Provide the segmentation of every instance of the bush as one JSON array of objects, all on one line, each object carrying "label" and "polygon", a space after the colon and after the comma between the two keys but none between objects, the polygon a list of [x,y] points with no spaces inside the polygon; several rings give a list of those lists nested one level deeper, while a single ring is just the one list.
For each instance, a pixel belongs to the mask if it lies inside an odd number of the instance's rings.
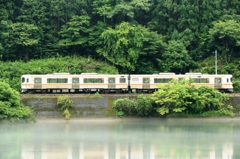
[{"label": "bush", "polygon": [[189,100],[194,92],[195,87],[194,86],[190,86],[188,81],[182,80],[181,82],[173,81],[173,83],[168,85],[164,85],[158,88],[160,89],[154,93],[151,97],[155,102],[157,105],[157,112],[162,115],[163,115],[176,112],[181,112],[185,111],[188,106],[192,104],[192,102],[193,101]]},{"label": "bush", "polygon": [[8,119],[12,121],[25,119],[28,120],[33,121],[34,119],[32,114],[32,110],[28,107],[23,105],[21,102],[18,92],[10,87],[9,84],[8,84],[4,82],[0,82],[0,120],[3,120]]},{"label": "bush", "polygon": [[135,109],[134,109],[136,105],[136,102],[133,100],[128,99],[130,98],[121,98],[123,99],[118,99],[114,101],[113,105],[113,109],[117,116],[128,116],[135,115],[136,113]]},{"label": "bush", "polygon": [[151,114],[153,110],[153,106],[154,102],[151,98],[147,96],[139,95],[136,102],[137,102],[136,106],[135,107],[137,114],[135,115],[140,116],[147,116]]},{"label": "bush", "polygon": [[63,111],[67,109],[71,109],[73,105],[73,101],[68,97],[70,96],[65,95],[63,96],[59,96],[57,101],[57,105],[59,108],[59,109]]},{"label": "bush", "polygon": [[[198,96],[194,98],[194,101],[192,105],[190,105],[191,110],[196,113],[201,113],[214,110],[213,111],[217,110],[224,109],[224,104],[229,98],[230,97],[226,94],[224,94],[213,88],[205,86],[203,86],[196,89],[197,95]],[[198,108],[200,105],[201,109]]]},{"label": "bush", "polygon": [[64,95],[66,96],[62,96],[58,97],[57,104],[57,105],[62,112],[62,114],[66,117],[64,118],[68,120],[69,119],[71,115],[69,111],[72,107],[73,105],[73,101],[68,97],[70,96]]},{"label": "bush", "polygon": [[68,109],[66,109],[63,111],[63,115],[66,117],[64,118],[68,120],[69,119],[71,115]]},{"label": "bush", "polygon": [[213,114],[216,116],[233,116],[234,114],[232,109],[228,109],[231,107],[225,107],[224,104],[229,98],[227,94],[224,94],[213,88],[204,86],[200,87],[196,87],[191,85],[188,81],[182,81],[180,82],[176,81],[172,81],[172,83],[168,85],[164,85],[160,87],[158,91],[157,91],[151,96],[157,105],[157,112],[162,115],[165,115],[177,113],[188,114],[191,116],[212,116]]},{"label": "bush", "polygon": [[234,81],[233,84],[234,92],[240,92],[240,81]]},{"label": "bush", "polygon": [[113,104],[113,109],[117,116],[149,116],[153,110],[153,100],[149,97],[141,95],[140,95],[136,98],[138,99],[134,99],[124,98],[115,100]]}]

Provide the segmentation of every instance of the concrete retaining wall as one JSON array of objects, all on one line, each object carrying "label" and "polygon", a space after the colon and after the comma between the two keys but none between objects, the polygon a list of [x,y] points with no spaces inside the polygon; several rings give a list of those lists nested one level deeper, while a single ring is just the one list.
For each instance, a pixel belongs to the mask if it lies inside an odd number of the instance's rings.
[{"label": "concrete retaining wall", "polygon": [[[113,101],[119,98],[123,98],[125,97],[130,98],[134,98],[138,95],[117,95],[119,96],[114,95],[110,95],[99,97],[100,96],[90,95],[82,95],[80,96],[70,96],[70,100],[71,98],[74,102],[73,109],[70,113],[72,118],[73,117],[111,117],[116,116],[112,109],[112,107]],[[32,96],[31,95],[27,96],[21,97],[24,104],[28,106],[33,107],[37,118],[52,118],[57,117],[55,118],[63,117],[63,116],[60,110],[58,110],[57,105],[57,99],[59,95],[36,96]],[[226,104],[230,104],[234,106],[236,114],[239,114],[240,110],[240,96],[231,96],[229,102]]]},{"label": "concrete retaining wall", "polygon": [[[71,113],[71,117],[107,117],[116,116],[112,109],[112,107],[113,101],[119,98],[123,98],[126,97],[130,98],[132,97],[136,97],[136,95],[124,96],[116,96],[112,95],[104,96],[86,95],[82,95],[80,96],[70,96],[70,99],[74,102],[73,106],[73,110],[71,110],[70,115]],[[37,96],[33,96],[29,95],[30,96],[23,96],[21,97],[22,101],[26,106],[33,107],[37,118],[44,118],[63,117],[62,113],[61,112],[57,107],[57,98],[61,95],[55,96],[50,95],[48,96],[40,96],[42,95]]]}]

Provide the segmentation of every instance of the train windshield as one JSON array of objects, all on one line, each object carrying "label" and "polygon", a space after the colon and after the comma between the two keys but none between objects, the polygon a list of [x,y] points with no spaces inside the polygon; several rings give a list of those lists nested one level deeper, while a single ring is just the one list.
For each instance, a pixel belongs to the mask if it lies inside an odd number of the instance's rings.
[{"label": "train windshield", "polygon": [[22,83],[26,82],[25,81],[25,78],[23,76],[22,78]]}]

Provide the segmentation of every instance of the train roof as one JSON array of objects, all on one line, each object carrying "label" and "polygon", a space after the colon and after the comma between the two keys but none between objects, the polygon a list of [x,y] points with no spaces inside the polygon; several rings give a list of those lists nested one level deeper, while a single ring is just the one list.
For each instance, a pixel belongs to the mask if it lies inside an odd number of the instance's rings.
[{"label": "train roof", "polygon": [[103,74],[89,73],[77,74],[61,73],[56,73],[52,74],[25,74],[21,76],[24,77],[76,77],[78,76],[83,77],[87,77],[102,76],[106,76],[104,77],[109,76],[128,76],[128,74]]},{"label": "train roof", "polygon": [[[131,77],[132,76],[144,76],[142,77],[150,76],[167,77],[173,77],[171,76],[180,77],[204,77],[208,76],[212,77],[229,76],[233,76],[230,74],[211,74],[193,73],[180,74],[170,73],[160,73],[158,74],[130,74]],[[54,77],[54,76],[56,77],[71,76],[69,77],[80,76],[84,77],[89,76],[91,77],[96,76],[128,76],[129,74],[107,74],[89,73],[73,74],[67,73],[55,73],[51,74],[26,74],[22,75],[22,77],[25,76],[32,77],[30,76],[39,77],[50,77],[48,76]]]}]

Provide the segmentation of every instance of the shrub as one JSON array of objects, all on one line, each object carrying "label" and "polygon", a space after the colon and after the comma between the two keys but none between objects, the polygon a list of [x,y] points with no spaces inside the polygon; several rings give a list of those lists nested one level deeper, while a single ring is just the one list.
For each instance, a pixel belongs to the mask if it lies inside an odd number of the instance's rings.
[{"label": "shrub", "polygon": [[195,88],[194,86],[189,85],[188,81],[186,81],[182,80],[181,82],[175,81],[172,83],[168,85],[164,85],[160,87],[158,91],[154,92],[151,97],[155,102],[157,105],[157,112],[162,115],[163,115],[176,112],[181,112],[185,111],[188,106],[192,104],[192,101],[188,99],[190,99]]},{"label": "shrub", "polygon": [[[196,113],[201,113],[213,110],[219,110],[224,108],[224,104],[229,98],[230,97],[226,94],[224,94],[213,88],[205,86],[203,86],[196,89],[196,91],[198,96],[194,98],[194,101],[192,105],[190,105],[190,108]],[[199,105],[201,105],[201,109],[198,109]]]},{"label": "shrub", "polygon": [[153,106],[154,102],[151,98],[147,96],[139,95],[136,102],[137,102],[136,106],[135,107],[137,114],[135,115],[140,116],[146,116],[150,115],[153,110]]},{"label": "shrub", "polygon": [[68,109],[65,109],[63,113],[63,115],[66,117],[64,118],[68,120],[69,119],[71,115]]},{"label": "shrub", "polygon": [[141,95],[140,95],[135,99],[123,98],[115,100],[113,104],[113,109],[117,116],[149,116],[150,114],[153,110],[153,100],[149,97]]},{"label": "shrub", "polygon": [[58,97],[57,104],[57,105],[62,112],[62,114],[66,117],[64,118],[68,120],[69,119],[71,115],[69,111],[72,107],[73,105],[73,101],[68,97],[70,96],[64,95],[66,96],[62,96]]},{"label": "shrub", "polygon": [[102,96],[98,93],[100,92],[96,92],[94,95],[94,98],[102,98]]},{"label": "shrub", "polygon": [[16,90],[12,89],[8,84],[4,82],[0,82],[0,120],[3,120],[8,119],[12,121],[19,120],[23,120],[21,119],[28,120],[32,121],[36,119],[34,119],[32,114],[32,110],[28,107],[23,105],[20,99],[19,94]]},{"label": "shrub", "polygon": [[234,81],[233,84],[234,92],[240,92],[240,81]]},{"label": "shrub", "polygon": [[231,107],[225,107],[224,104],[229,98],[227,94],[224,94],[213,88],[204,86],[200,87],[196,87],[191,85],[188,81],[172,81],[172,83],[168,85],[164,85],[160,87],[158,91],[154,92],[151,97],[157,105],[157,112],[162,115],[165,115],[177,113],[188,114],[191,116],[213,116],[211,115],[220,116],[233,116],[234,114],[232,109],[228,109]]},{"label": "shrub", "polygon": [[135,109],[136,105],[136,102],[133,100],[128,99],[130,98],[120,98],[122,99],[118,99],[114,101],[113,105],[113,109],[117,116],[128,116],[135,115],[136,113]]},{"label": "shrub", "polygon": [[73,105],[73,101],[68,97],[70,96],[65,95],[63,96],[59,96],[57,101],[57,105],[59,108],[59,109],[63,111],[67,109],[71,109]]}]

